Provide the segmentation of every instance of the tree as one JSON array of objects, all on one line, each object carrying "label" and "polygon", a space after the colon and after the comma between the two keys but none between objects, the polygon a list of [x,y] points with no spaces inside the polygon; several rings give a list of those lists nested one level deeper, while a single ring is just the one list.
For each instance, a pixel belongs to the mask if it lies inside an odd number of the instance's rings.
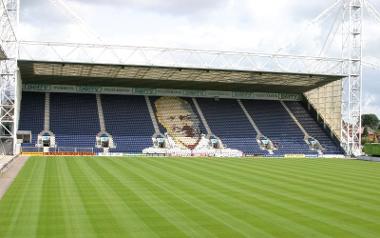
[{"label": "tree", "polygon": [[374,114],[363,114],[362,117],[362,126],[365,127],[370,127],[370,128],[375,130],[377,129],[379,125],[379,121],[378,117]]},{"label": "tree", "polygon": [[362,135],[363,137],[367,137],[368,135],[368,128],[366,127],[364,127],[363,134]]}]

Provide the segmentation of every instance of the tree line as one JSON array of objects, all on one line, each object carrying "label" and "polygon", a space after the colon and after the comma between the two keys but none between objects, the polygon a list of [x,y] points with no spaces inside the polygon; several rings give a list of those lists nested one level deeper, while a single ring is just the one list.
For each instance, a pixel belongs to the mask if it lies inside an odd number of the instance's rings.
[{"label": "tree line", "polygon": [[380,122],[378,117],[374,114],[363,114],[361,120],[362,118],[362,129],[363,127],[362,142],[363,144],[368,143],[377,143],[379,142],[380,134]]}]

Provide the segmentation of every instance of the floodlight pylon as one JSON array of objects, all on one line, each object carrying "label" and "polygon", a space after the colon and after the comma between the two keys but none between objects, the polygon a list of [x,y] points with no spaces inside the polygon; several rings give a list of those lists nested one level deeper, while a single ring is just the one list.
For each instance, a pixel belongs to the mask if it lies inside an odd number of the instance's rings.
[{"label": "floodlight pylon", "polygon": [[14,154],[16,141],[16,133],[18,125],[18,120],[21,92],[17,88],[20,90],[21,86],[18,80],[18,68],[17,64],[18,52],[18,44],[16,35],[16,31],[19,20],[19,0],[0,0],[0,25],[1,29],[0,34],[0,44],[4,54],[2,59],[0,59],[0,154]]},{"label": "floodlight pylon", "polygon": [[363,0],[345,0],[343,4],[342,31],[342,58],[347,60],[343,66],[342,72],[347,76],[342,82],[342,106],[341,111],[342,115],[341,122],[341,145],[348,155],[359,155],[362,153],[361,142],[361,110],[362,88],[362,29],[363,7]]}]

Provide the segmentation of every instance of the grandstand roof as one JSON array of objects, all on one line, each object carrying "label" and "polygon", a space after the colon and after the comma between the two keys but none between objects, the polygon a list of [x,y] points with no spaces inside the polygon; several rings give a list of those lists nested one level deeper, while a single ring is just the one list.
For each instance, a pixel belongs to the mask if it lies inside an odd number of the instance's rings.
[{"label": "grandstand roof", "polygon": [[28,84],[51,84],[105,86],[130,87],[165,88],[182,89],[215,90],[244,91],[279,92],[298,93],[302,93],[340,79],[344,77],[343,75],[333,75],[289,73],[258,71],[236,70],[206,69],[181,67],[183,68],[174,67],[145,66],[129,65],[103,64],[72,63],[51,62],[20,60],[19,65],[23,83]]}]

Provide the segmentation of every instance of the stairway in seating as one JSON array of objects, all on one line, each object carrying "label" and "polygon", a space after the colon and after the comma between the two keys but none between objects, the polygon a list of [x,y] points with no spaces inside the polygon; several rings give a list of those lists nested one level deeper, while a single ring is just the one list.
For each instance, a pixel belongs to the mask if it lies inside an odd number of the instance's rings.
[{"label": "stairway in seating", "polygon": [[198,98],[197,101],[212,132],[221,139],[224,145],[232,149],[237,149],[247,154],[267,154],[267,152],[260,149],[256,139],[256,132],[248,120],[246,116],[236,100],[230,99],[220,99],[216,100],[212,98]]},{"label": "stairway in seating", "polygon": [[297,125],[304,135],[304,138],[310,137],[308,133],[298,120],[294,115],[292,112],[283,101],[280,101],[281,104],[285,109],[288,113],[289,115],[296,125]]},{"label": "stairway in seating", "polygon": [[308,146],[304,140],[304,134],[293,120],[285,109],[281,104],[280,101],[270,100],[241,100],[254,121],[264,135],[270,138],[277,146],[278,150],[274,152],[275,155],[294,154],[317,154],[317,152],[310,151]]},{"label": "stairway in seating", "polygon": [[150,98],[147,96],[145,96],[145,99],[146,103],[149,113],[150,119],[151,117],[152,124],[154,128],[154,131],[156,135],[161,134],[160,130],[155,114]]},{"label": "stairway in seating", "polygon": [[96,98],[97,106],[98,115],[100,127],[100,131],[105,132],[106,132],[106,129],[104,117],[103,109],[101,101],[101,97],[100,94],[96,94]]},{"label": "stairway in seating", "polygon": [[117,147],[109,151],[114,152],[142,153],[142,150],[152,146],[152,136],[155,132],[146,102],[144,96],[111,95],[101,95],[104,118],[107,123],[107,131],[112,135]]},{"label": "stairway in seating", "polygon": [[201,122],[207,133],[207,135],[211,136],[213,134],[208,124],[207,120],[206,120],[202,111],[198,103],[196,98],[192,98],[192,102],[196,110],[196,112],[200,118]]},{"label": "stairway in seating", "polygon": [[237,100],[237,101],[247,118],[250,123],[255,130],[257,135],[263,135],[250,115],[244,105],[240,99]]},{"label": "stairway in seating", "polygon": [[27,144],[25,142],[22,146],[27,146],[34,147],[37,141],[37,137],[40,132],[44,129],[45,107],[45,93],[29,92],[22,92],[22,98],[20,108],[19,130],[32,131],[32,142]]},{"label": "stairway in seating", "polygon": [[49,131],[50,129],[50,93],[46,92],[48,93],[45,93],[45,97],[44,114],[44,131]]},{"label": "stairway in seating", "polygon": [[294,115],[311,136],[318,140],[325,149],[324,154],[344,154],[340,147],[328,134],[324,129],[312,116],[302,104],[301,102],[286,102],[286,104],[293,113]]},{"label": "stairway in seating", "polygon": [[96,136],[100,129],[97,109],[96,98],[95,94],[83,94],[61,93],[51,93],[50,98],[50,130],[55,133],[57,146],[61,148],[64,147],[70,147],[71,150],[73,147],[94,148],[96,143]]}]

